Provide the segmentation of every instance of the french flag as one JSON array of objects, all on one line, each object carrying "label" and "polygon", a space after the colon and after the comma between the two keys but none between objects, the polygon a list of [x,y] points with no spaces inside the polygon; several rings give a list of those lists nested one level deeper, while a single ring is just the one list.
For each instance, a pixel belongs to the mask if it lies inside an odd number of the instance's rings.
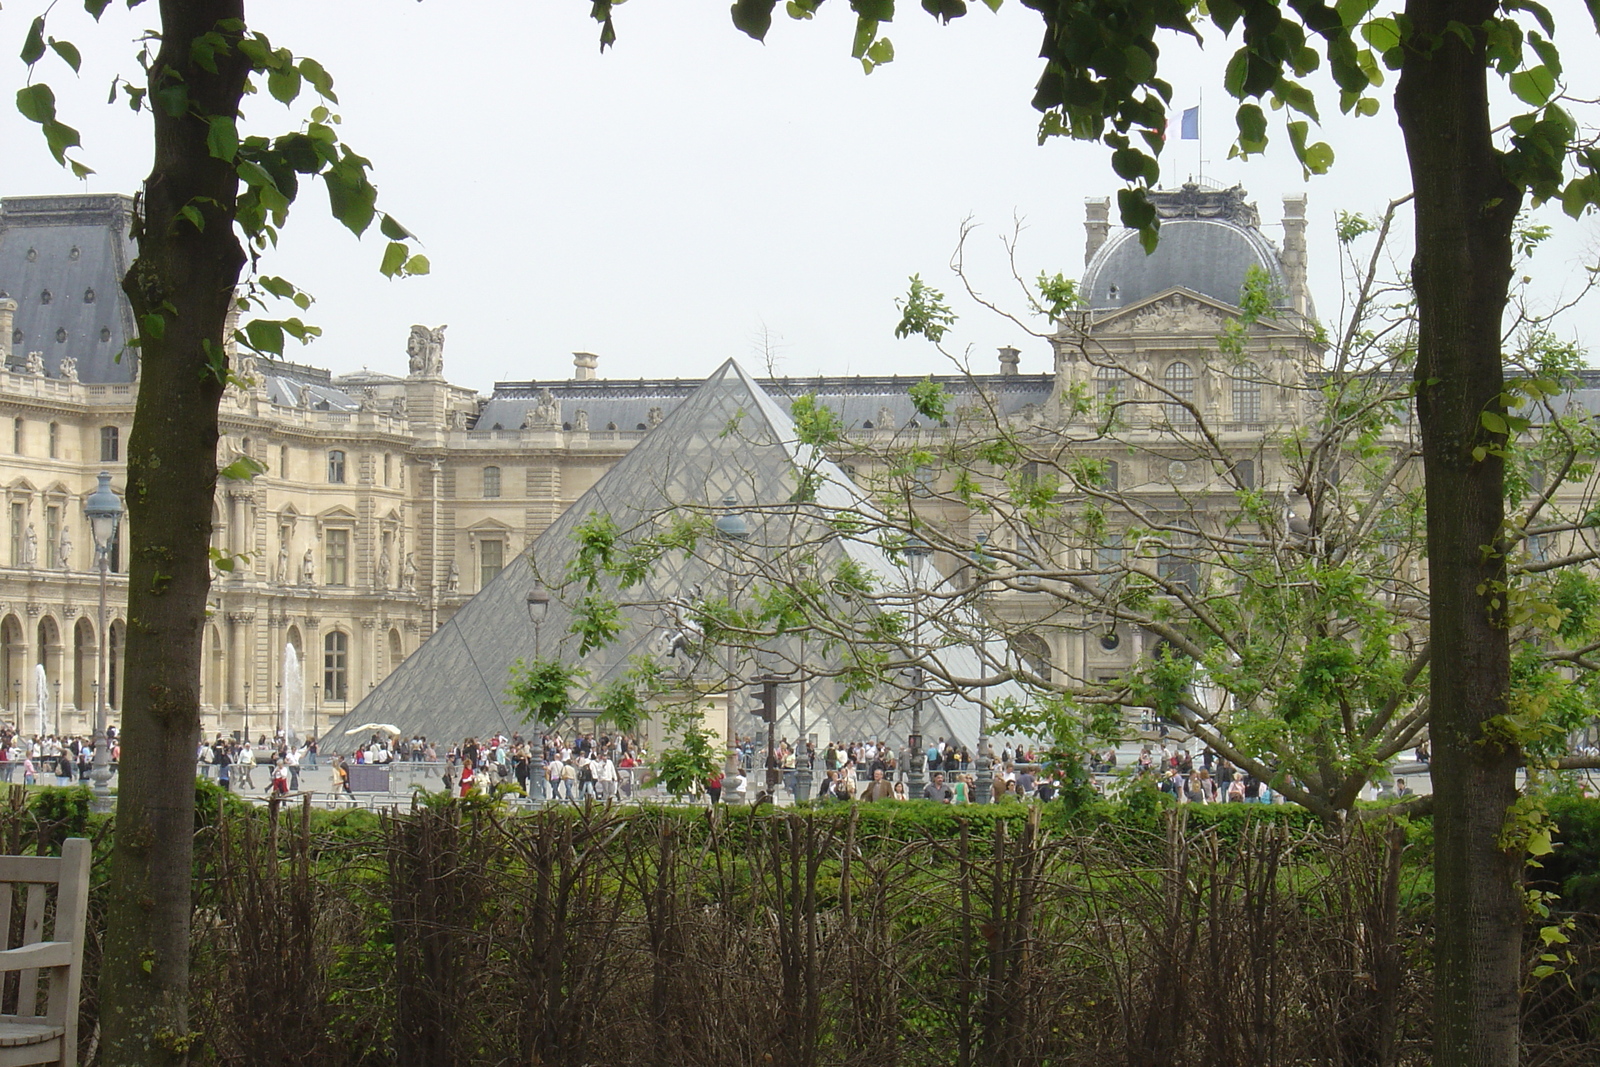
[{"label": "french flag", "polygon": [[1182,111],[1180,130],[1180,138],[1186,140],[1192,139],[1198,140],[1200,135],[1199,131],[1200,119],[1200,108],[1196,106]]}]

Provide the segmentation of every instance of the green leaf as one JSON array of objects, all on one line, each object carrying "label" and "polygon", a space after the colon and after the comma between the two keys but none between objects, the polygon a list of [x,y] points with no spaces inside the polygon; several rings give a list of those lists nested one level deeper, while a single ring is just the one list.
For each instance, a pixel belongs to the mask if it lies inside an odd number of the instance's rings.
[{"label": "green leaf", "polygon": [[1328,171],[1334,160],[1334,153],[1331,147],[1325,142],[1316,142],[1306,147],[1301,159],[1306,166],[1313,174],[1323,174]]},{"label": "green leaf", "polygon": [[776,5],[776,0],[735,0],[731,8],[732,21],[736,28],[759,41],[763,41],[771,25],[773,9]]},{"label": "green leaf", "polygon": [[399,241],[414,238],[414,235],[387,213],[381,215],[380,228],[382,235],[392,240]]},{"label": "green leaf", "polygon": [[205,228],[205,220],[198,207],[191,203],[183,205],[178,212],[179,217],[190,222],[197,231],[203,232]]},{"label": "green leaf", "polygon": [[43,32],[46,24],[44,16],[39,16],[33,20],[26,35],[20,58],[31,67],[43,56],[46,49]]},{"label": "green leaf", "polygon": [[247,345],[258,352],[281,356],[283,352],[284,340],[284,331],[282,323],[272,320],[255,319],[245,325],[244,332]]},{"label": "green leaf", "polygon": [[110,5],[111,0],[84,0],[84,8],[89,13],[98,21],[106,8]]},{"label": "green leaf", "polygon": [[299,70],[286,66],[281,68],[272,70],[268,74],[268,88],[270,95],[281,103],[290,104],[298,97],[301,88],[302,78]]},{"label": "green leaf", "polygon": [[411,255],[404,265],[404,274],[419,276],[430,274],[431,265],[427,257],[421,254]]},{"label": "green leaf", "polygon": [[1506,419],[1498,413],[1491,411],[1482,411],[1480,415],[1480,423],[1491,433],[1502,435],[1506,435],[1509,431]]},{"label": "green leaf", "polygon": [[151,312],[140,317],[141,329],[154,340],[159,341],[164,338],[166,323],[164,316],[157,312]]},{"label": "green leaf", "polygon": [[407,257],[408,250],[405,244],[398,242],[390,242],[386,248],[380,266],[381,273],[388,277],[394,277],[401,273]]},{"label": "green leaf", "polygon": [[239,146],[239,137],[235,119],[229,116],[215,115],[208,120],[207,145],[210,157],[229,162],[233,161]]},{"label": "green leaf", "polygon": [[55,101],[53,92],[47,84],[36,83],[18,90],[16,94],[16,105],[19,112],[26,118],[36,123],[45,123],[55,117]]},{"label": "green leaf", "polygon": [[68,148],[77,147],[81,144],[78,130],[58,121],[51,120],[44,123],[42,128],[49,148],[58,163],[66,163],[65,153]]},{"label": "green leaf", "polygon": [[1556,83],[1555,77],[1548,66],[1541,65],[1525,70],[1516,72],[1510,75],[1508,83],[1513,93],[1525,103],[1538,108],[1548,102],[1554,92]]},{"label": "green leaf", "polygon": [[1363,37],[1373,49],[1380,53],[1385,53],[1399,46],[1401,42],[1401,32],[1395,19],[1385,17],[1371,20],[1362,26],[1361,33]]},{"label": "green leaf", "polygon": [[78,49],[72,43],[51,38],[49,42],[51,49],[76,72],[80,72],[81,64],[81,55]]}]

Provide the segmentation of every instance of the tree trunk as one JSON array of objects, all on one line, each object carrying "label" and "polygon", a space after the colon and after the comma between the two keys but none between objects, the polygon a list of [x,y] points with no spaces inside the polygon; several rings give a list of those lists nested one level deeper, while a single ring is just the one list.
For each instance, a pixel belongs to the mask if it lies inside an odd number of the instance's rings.
[{"label": "tree trunk", "polygon": [[[139,398],[128,446],[127,510],[132,528],[122,750],[101,992],[102,1062],[115,1065],[178,1064],[187,1060],[191,870],[201,644],[210,578],[209,543],[216,476],[217,409],[226,382],[218,369],[225,320],[245,256],[233,231],[237,181],[232,163],[211,157],[207,147],[208,115],[236,116],[249,64],[234,50],[216,52],[214,73],[193,63],[190,42],[217,29],[220,20],[244,20],[243,0],[162,0],[162,45],[148,76],[154,110],[155,156],[141,204],[137,258],[123,283],[140,324]],[[200,210],[203,230],[178,214],[187,205]],[[222,33],[235,42],[237,28]]]},{"label": "tree trunk", "polygon": [[1522,194],[1506,180],[1490,131],[1482,31],[1469,47],[1446,23],[1479,28],[1498,11],[1492,0],[1410,0],[1406,10],[1413,22],[1395,102],[1408,150],[1415,197],[1416,243],[1413,270],[1419,313],[1417,400],[1425,466],[1433,668],[1430,674],[1436,889],[1434,1063],[1440,1067],[1511,1067],[1518,1059],[1518,1009],[1521,954],[1521,857],[1500,847],[1501,832],[1515,796],[1519,754],[1514,747],[1485,740],[1484,723],[1506,711],[1510,659],[1508,631],[1489,597],[1503,601],[1506,560],[1485,550],[1498,540],[1504,515],[1502,460],[1493,454],[1475,459],[1474,448],[1500,444],[1480,425],[1481,412],[1503,412],[1502,320],[1511,273],[1511,232]]}]

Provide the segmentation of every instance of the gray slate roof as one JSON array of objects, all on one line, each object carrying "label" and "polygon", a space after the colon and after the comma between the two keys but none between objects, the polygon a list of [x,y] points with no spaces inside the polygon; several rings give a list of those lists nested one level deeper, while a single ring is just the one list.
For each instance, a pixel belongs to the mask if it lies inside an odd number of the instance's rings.
[{"label": "gray slate roof", "polygon": [[[580,409],[587,413],[590,431],[636,432],[650,428],[653,407],[664,417],[703,385],[703,381],[682,379],[636,380],[595,379],[495,383],[493,393],[482,409],[473,428],[480,431],[519,429],[545,389],[561,404],[561,421],[571,430]],[[882,410],[889,409],[896,427],[904,428],[917,418],[908,392],[922,377],[898,376],[826,377],[759,379],[760,388],[786,414],[794,398],[809,394],[840,415],[847,430],[869,429],[880,424]],[[976,382],[992,393],[1003,414],[1015,414],[1030,405],[1040,407],[1050,398],[1051,375],[932,376],[954,397],[950,410],[972,401]]]},{"label": "gray slate roof", "polygon": [[135,349],[123,350],[128,339],[136,335],[132,314],[119,285],[137,252],[129,234],[133,203],[129,196],[102,195],[20,197],[0,200],[0,297],[8,296],[17,303],[14,336],[0,339],[0,351],[12,367],[22,367],[29,352],[42,352],[47,375],[59,378],[62,357],[76,358],[79,380],[96,383],[125,383],[134,380]]}]

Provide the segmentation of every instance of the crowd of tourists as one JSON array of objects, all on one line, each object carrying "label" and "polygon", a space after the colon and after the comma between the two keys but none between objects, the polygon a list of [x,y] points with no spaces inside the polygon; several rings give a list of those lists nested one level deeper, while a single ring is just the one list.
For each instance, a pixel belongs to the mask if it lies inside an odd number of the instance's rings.
[{"label": "crowd of tourists", "polygon": [[[0,775],[7,784],[35,785],[40,784],[68,785],[89,780],[95,758],[94,741],[89,737],[48,734],[26,735],[8,725],[0,728]],[[108,726],[109,761],[113,774],[120,757],[120,747],[115,726]]]},{"label": "crowd of tourists", "polygon": [[[292,740],[281,735],[270,739],[262,734],[254,744],[247,738],[225,738],[218,733],[212,741],[201,740],[196,755],[200,775],[216,781],[226,791],[261,789],[265,792],[283,794],[300,790],[301,768],[314,769],[318,766],[318,743],[316,739]],[[259,786],[255,778],[258,769],[262,772]]]}]

